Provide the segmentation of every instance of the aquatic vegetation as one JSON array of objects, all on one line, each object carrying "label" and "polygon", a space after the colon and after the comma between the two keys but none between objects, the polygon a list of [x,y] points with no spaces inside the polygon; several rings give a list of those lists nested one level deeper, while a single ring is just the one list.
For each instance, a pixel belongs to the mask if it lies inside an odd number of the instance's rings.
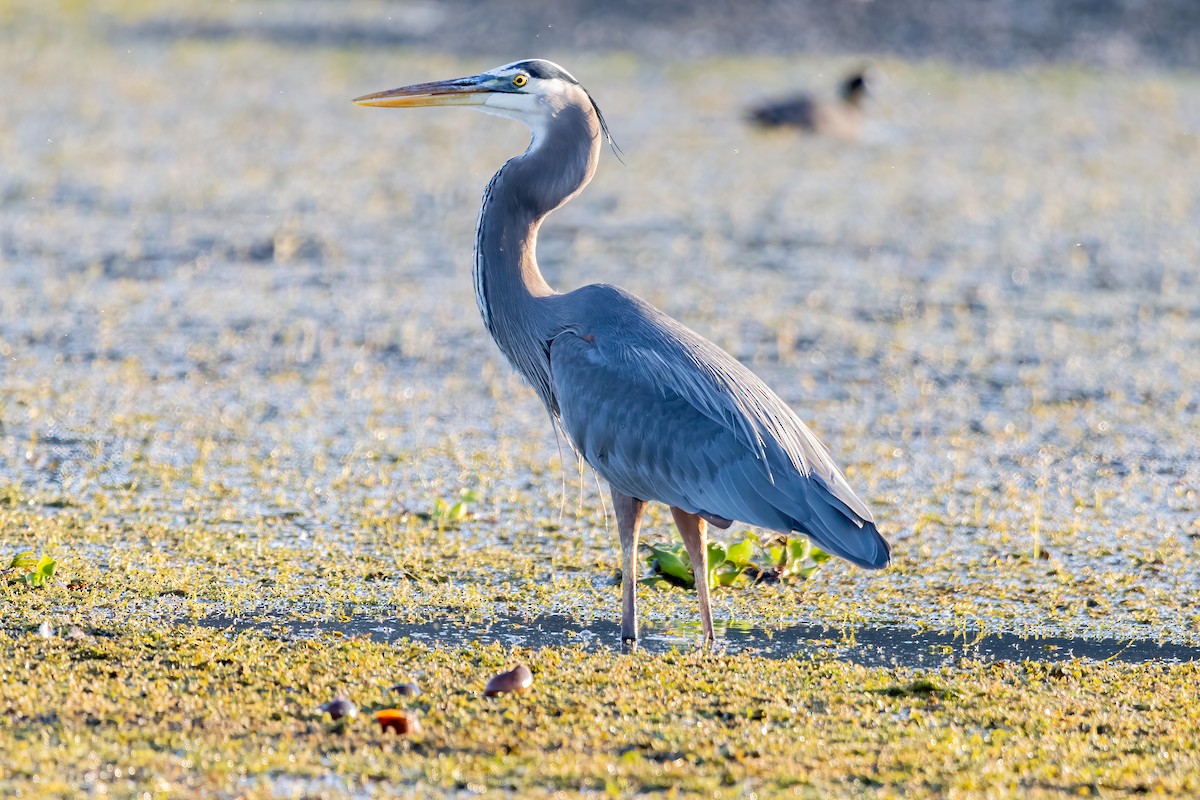
[{"label": "aquatic vegetation", "polygon": [[440,531],[457,525],[469,518],[471,514],[471,506],[479,502],[481,498],[476,490],[463,489],[454,502],[449,502],[439,498],[435,498],[430,512],[418,515],[423,518],[432,521]]},{"label": "aquatic vegetation", "polygon": [[[805,536],[773,537],[765,547],[753,534],[745,533],[742,540],[731,544],[710,538],[708,545],[708,585],[726,587],[763,581],[771,582],[795,578],[808,579],[831,555],[815,547]],[[693,566],[685,546],[681,542],[669,543],[652,543],[644,546],[649,553],[645,560],[652,573],[640,579],[641,583],[652,586],[673,585],[693,589],[695,580]]]},{"label": "aquatic vegetation", "polygon": [[906,684],[900,685],[894,684],[871,690],[889,697],[932,697],[946,699],[958,697],[959,693],[955,689],[942,686],[938,681],[929,677],[919,677]]},{"label": "aquatic vegetation", "polygon": [[[1193,797],[1200,789],[1200,719],[1195,692],[1200,666],[1069,661],[1059,664],[965,661],[945,669],[865,668],[843,662],[679,652],[656,655],[563,647],[531,649],[475,644],[457,648],[329,637],[305,641],[176,625],[107,626],[77,638],[44,638],[0,629],[0,750],[6,757],[0,796],[76,796],[81,790],[118,797],[284,796],[295,781],[346,781],[307,795],[342,797],[355,794],[456,794],[469,783],[476,792],[515,795],[676,792],[679,796],[756,795],[845,796],[872,785],[881,797],[1062,797],[1089,794]],[[377,691],[378,677],[404,671],[416,663],[424,670],[424,693],[402,709],[364,704],[364,714],[332,725],[311,714],[319,702],[341,692],[359,699]],[[483,678],[515,662],[537,664],[537,691],[499,701],[484,698],[478,688]],[[409,735],[395,736],[400,712],[410,724]],[[423,731],[413,739],[411,722],[418,720]]]},{"label": "aquatic vegetation", "polygon": [[54,577],[59,563],[47,554],[39,558],[33,551],[25,551],[14,556],[7,569],[14,570],[21,574],[26,584],[33,589],[41,587]]},{"label": "aquatic vegetation", "polygon": [[771,560],[775,563],[779,578],[797,577],[803,579],[810,578],[820,565],[830,559],[831,555],[814,546],[806,537],[788,537],[782,546],[773,546],[768,549]]}]

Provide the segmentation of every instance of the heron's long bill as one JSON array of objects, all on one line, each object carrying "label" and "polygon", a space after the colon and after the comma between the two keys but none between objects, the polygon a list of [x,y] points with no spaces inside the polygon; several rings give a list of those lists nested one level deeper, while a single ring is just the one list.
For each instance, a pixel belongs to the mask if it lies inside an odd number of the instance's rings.
[{"label": "heron's long bill", "polygon": [[480,105],[484,103],[490,90],[483,83],[481,75],[472,77],[418,84],[370,94],[354,99],[355,104],[366,106],[403,108],[429,106]]}]

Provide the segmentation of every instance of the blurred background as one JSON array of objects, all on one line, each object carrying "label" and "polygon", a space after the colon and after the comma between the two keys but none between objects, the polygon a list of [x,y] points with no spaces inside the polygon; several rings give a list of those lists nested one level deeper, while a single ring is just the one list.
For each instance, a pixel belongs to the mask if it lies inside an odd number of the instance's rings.
[{"label": "blurred background", "polygon": [[[801,595],[771,595],[775,618],[807,619],[821,602],[875,621],[951,626],[969,618],[1069,632],[1196,638],[1200,524],[1200,358],[1200,5],[1185,0],[948,2],[400,2],[50,3],[0,0],[0,484],[9,494],[4,543],[68,543],[75,570],[97,577],[155,568],[113,555],[112,535],[181,569],[204,602],[221,602],[249,568],[220,554],[244,546],[296,563],[345,552],[405,559],[379,525],[471,487],[486,497],[479,519],[461,534],[479,551],[506,554],[492,581],[495,603],[519,606],[525,594],[507,589],[553,563],[573,565],[590,595],[563,605],[582,614],[611,615],[613,588],[598,580],[616,561],[596,487],[564,457],[534,396],[514,378],[479,323],[469,278],[475,216],[487,178],[529,141],[519,125],[457,109],[402,112],[352,107],[350,98],[403,84],[466,75],[524,57],[550,57],[575,74],[603,108],[625,163],[605,152],[594,184],[547,223],[539,239],[542,267],[555,287],[613,281],[645,297],[746,361],[818,430],[894,543],[898,567],[878,577],[832,566]],[[870,88],[850,136],[760,129],[746,121],[751,108],[802,93],[836,107],[839,83],[866,66]],[[434,588],[380,580],[370,595],[388,613],[409,602]],[[718,614],[762,618],[761,594],[718,597]],[[306,591],[263,590],[259,603],[293,601]],[[662,595],[647,613],[671,616],[678,598]]]},{"label": "blurred background", "polygon": [[685,59],[725,55],[866,54],[914,59],[944,59],[958,63],[997,68],[1060,62],[1107,68],[1195,68],[1200,61],[1200,10],[1188,0],[1001,0],[997,2],[940,0],[809,2],[805,0],[665,0],[648,4],[623,0],[600,4],[579,0],[532,0],[528,2],[336,2],[302,0],[290,2],[233,2],[206,9],[135,3],[115,5],[88,4],[93,21],[138,38],[256,38],[284,44],[374,47],[422,47],[458,55],[503,60],[515,53],[561,48],[563,53],[624,51],[647,56]]}]

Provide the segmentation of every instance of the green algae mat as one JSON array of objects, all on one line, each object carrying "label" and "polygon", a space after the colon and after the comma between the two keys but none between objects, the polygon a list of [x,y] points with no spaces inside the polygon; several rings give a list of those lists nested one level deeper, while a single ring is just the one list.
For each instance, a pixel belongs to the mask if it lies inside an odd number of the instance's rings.
[{"label": "green algae mat", "polygon": [[[1199,667],[1083,662],[1060,664],[967,662],[938,672],[862,668],[840,663],[687,653],[652,656],[561,649],[515,650],[493,645],[444,650],[406,642],[392,647],[363,640],[293,642],[179,626],[140,628],[73,630],[47,639],[34,632],[0,635],[0,700],[8,711],[0,729],[5,764],[0,786],[6,796],[76,796],[80,793],[125,797],[446,795],[503,792],[519,795],[661,793],[668,796],[746,797],[859,795],[876,797],[1192,795],[1200,790],[1200,717],[1195,713]],[[514,661],[530,663],[535,681],[528,693],[485,698],[484,681]],[[405,737],[382,731],[366,712],[398,703],[421,721],[421,733]],[[339,694],[354,699],[361,711],[349,724],[331,722],[317,707]],[[416,699],[389,696],[388,687],[415,677],[422,691]]]},{"label": "green algae mat", "polygon": [[[1034,66],[1004,71],[878,58],[884,80],[856,142],[752,131],[742,117],[752,103],[799,87],[822,90],[858,59],[740,55],[679,61],[654,53],[517,53],[475,58],[338,36],[392,14],[389,30],[417,31],[446,5],[306,4],[307,23],[280,2],[169,9],[153,4],[0,2],[0,670],[0,796],[46,797],[695,796],[1036,797],[1200,794],[1196,649],[1200,646],[1200,181],[1200,79],[1185,71]],[[781,581],[744,579],[714,592],[717,650],[695,650],[696,600],[652,566],[677,538],[661,508],[649,514],[639,598],[647,631],[673,633],[655,646],[625,653],[611,634],[620,611],[616,527],[602,490],[555,438],[543,411],[489,341],[474,309],[470,253],[479,198],[491,173],[529,141],[518,125],[467,113],[392,114],[353,108],[349,99],[386,86],[466,74],[535,54],[562,61],[596,97],[625,156],[603,154],[596,181],[539,232],[540,261],[554,287],[617,282],[709,337],[758,372],[822,437],[894,546],[895,564],[880,574],[815,560]],[[484,697],[488,679],[522,662],[534,675],[528,693]],[[371,715],[396,706],[420,723],[420,733],[384,732]],[[760,644],[815,629],[816,644],[789,651]],[[319,707],[343,696],[359,713],[335,722]],[[894,648],[871,631],[911,631],[915,646]],[[1029,643],[1010,654],[969,647],[975,640]],[[555,638],[538,629],[546,618],[567,620]],[[414,680],[415,698],[388,691]]]}]

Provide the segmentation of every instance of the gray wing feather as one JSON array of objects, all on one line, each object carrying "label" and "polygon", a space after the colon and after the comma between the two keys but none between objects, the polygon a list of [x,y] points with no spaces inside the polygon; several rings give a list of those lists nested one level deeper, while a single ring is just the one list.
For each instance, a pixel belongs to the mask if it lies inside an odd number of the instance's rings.
[{"label": "gray wing feather", "polygon": [[581,321],[553,339],[550,346],[551,378],[564,431],[587,462],[621,493],[642,499],[657,500],[689,511],[734,519],[778,531],[802,530],[824,548],[863,566],[882,567],[889,559],[889,547],[876,530],[869,510],[853,492],[819,440],[761,380],[724,351],[637,298],[613,287],[598,285],[560,297],[575,300],[572,317]]}]

